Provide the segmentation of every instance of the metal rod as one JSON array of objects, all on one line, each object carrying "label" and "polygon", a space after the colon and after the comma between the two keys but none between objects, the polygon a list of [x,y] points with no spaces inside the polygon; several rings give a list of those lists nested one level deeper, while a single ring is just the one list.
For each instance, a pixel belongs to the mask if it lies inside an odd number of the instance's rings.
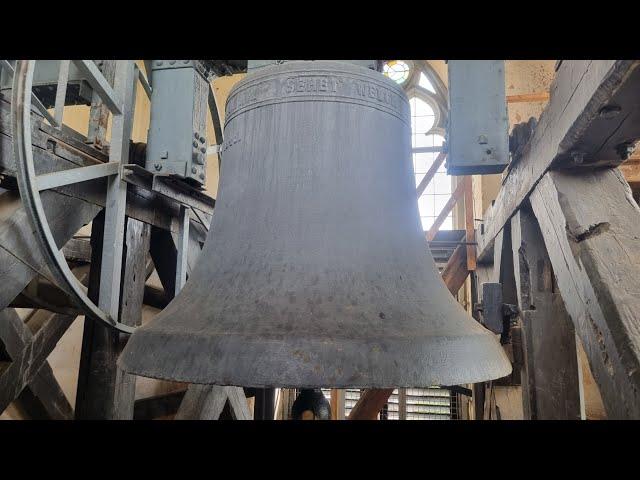
[{"label": "metal rod", "polygon": [[74,60],[74,65],[87,77],[86,79],[92,87],[98,94],[113,115],[118,115],[122,114],[121,105],[116,94],[98,68],[94,62],[90,60]]},{"label": "metal rod", "polygon": [[[49,113],[45,106],[44,106],[33,92],[31,92],[31,100],[38,110],[51,125],[55,127],[59,127],[59,125],[55,118]],[[14,73],[14,69],[12,65],[6,60],[0,60],[0,68],[5,68],[13,77]]]},{"label": "metal rod", "polygon": [[39,191],[47,190],[67,185],[95,179],[117,174],[119,170],[120,164],[116,162],[108,162],[110,163],[99,164],[60,171],[42,175],[36,177],[36,186]]},{"label": "metal rod", "polygon": [[59,127],[61,127],[63,123],[63,119],[69,74],[70,60],[61,60],[60,62],[59,71],[54,110],[54,117]]}]

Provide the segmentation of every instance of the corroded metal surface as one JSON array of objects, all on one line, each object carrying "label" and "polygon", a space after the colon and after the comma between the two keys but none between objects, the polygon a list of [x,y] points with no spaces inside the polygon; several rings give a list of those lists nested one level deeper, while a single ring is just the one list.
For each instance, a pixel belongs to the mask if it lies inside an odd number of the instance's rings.
[{"label": "corroded metal surface", "polygon": [[138,329],[131,337],[119,361],[124,370],[138,375],[189,382],[252,387],[412,387],[438,384],[451,385],[481,381],[506,376],[512,368],[495,337],[465,313],[445,287],[430,256],[418,212],[410,148],[409,104],[401,88],[378,73],[339,62],[292,62],[258,70],[234,86],[227,103],[225,138],[230,144],[223,154],[219,194],[209,236],[196,268],[178,297],[152,322]]}]

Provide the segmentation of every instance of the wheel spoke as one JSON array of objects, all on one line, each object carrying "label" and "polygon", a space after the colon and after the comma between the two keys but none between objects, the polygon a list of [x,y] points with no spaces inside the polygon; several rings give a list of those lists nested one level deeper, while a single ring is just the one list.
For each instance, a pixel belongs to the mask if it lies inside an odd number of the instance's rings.
[{"label": "wheel spoke", "polygon": [[67,185],[86,181],[113,175],[118,174],[120,162],[110,162],[106,163],[93,165],[44,174],[36,177],[36,184],[38,191],[42,191]]}]

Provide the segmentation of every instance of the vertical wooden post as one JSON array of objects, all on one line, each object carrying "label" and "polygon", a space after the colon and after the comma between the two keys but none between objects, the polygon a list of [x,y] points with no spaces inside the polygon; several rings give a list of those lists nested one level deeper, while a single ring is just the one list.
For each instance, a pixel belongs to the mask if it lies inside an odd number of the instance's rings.
[{"label": "vertical wooden post", "polygon": [[[75,419],[133,419],[133,414],[135,387],[135,378],[119,370],[115,364],[126,340],[118,331],[90,318],[85,318],[75,411]],[[140,325],[143,294],[146,277],[146,257],[149,247],[150,227],[134,219],[128,218],[126,226],[123,265],[123,284],[120,311],[120,321],[129,325]],[[91,237],[92,257],[89,279],[88,295],[95,303],[98,299],[104,227],[104,211],[93,220]]]},{"label": "vertical wooden post", "polygon": [[274,420],[275,404],[275,388],[265,388],[263,389],[256,389],[254,408],[254,414],[253,418],[256,420]]},{"label": "vertical wooden post", "polygon": [[520,209],[511,220],[513,262],[518,303],[521,313],[521,327],[524,363],[522,371],[523,407],[525,419],[581,419],[581,411],[579,375],[574,329],[560,295],[553,291],[553,271],[536,218],[528,210]]},{"label": "vertical wooden post", "polygon": [[345,420],[345,391],[342,389],[331,389],[331,420]]},{"label": "vertical wooden post", "polygon": [[407,403],[406,388],[398,388],[398,420],[407,420]]}]

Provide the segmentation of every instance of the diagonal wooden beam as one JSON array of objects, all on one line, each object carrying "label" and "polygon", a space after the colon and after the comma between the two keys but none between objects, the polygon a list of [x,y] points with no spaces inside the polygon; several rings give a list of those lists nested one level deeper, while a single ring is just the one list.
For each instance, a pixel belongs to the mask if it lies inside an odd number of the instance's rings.
[{"label": "diagonal wooden beam", "polygon": [[[17,398],[25,387],[33,383],[44,365],[49,355],[76,317],[58,314],[53,314],[50,318],[36,333],[31,336],[29,330],[16,315],[7,314],[6,308],[0,315],[0,327],[3,331],[2,338],[10,338],[23,342],[23,348],[12,357],[12,361],[0,371],[0,412],[5,410],[9,404]],[[68,413],[68,409],[63,405],[62,409]]]},{"label": "diagonal wooden beam", "polygon": [[530,197],[530,201],[541,230],[562,298],[584,347],[594,378],[598,384],[608,417],[612,419],[640,419],[640,265],[640,250],[637,243],[640,238],[640,209],[632,197],[631,190],[618,168],[577,173],[556,171],[548,172],[539,183]]},{"label": "diagonal wooden beam", "polygon": [[[73,418],[73,410],[55,377],[49,363],[45,359],[29,384],[25,385],[33,394],[33,400],[39,403],[38,410],[44,410],[49,418],[59,420],[68,420]],[[26,348],[26,344],[33,340],[33,334],[27,326],[19,317],[14,309],[4,309],[0,314],[0,339],[4,345],[6,351],[12,359],[20,358],[23,350]],[[14,400],[20,398],[21,391]]]},{"label": "diagonal wooden beam", "polygon": [[456,204],[463,195],[465,191],[466,185],[464,181],[461,181],[456,187],[456,188],[429,230],[426,235],[428,241],[432,241],[435,237],[442,224],[445,220]]},{"label": "diagonal wooden beam", "polygon": [[420,182],[416,189],[416,196],[419,197],[423,194],[428,185],[431,181],[446,158],[446,152],[440,152],[429,169],[428,171]]},{"label": "diagonal wooden beam", "polygon": [[193,384],[188,387],[187,391],[175,417],[175,420],[215,420],[219,419],[226,405],[229,405],[232,418],[238,420],[251,420],[251,415],[248,409],[247,401],[242,387],[232,387],[212,385],[199,385]]},{"label": "diagonal wooden beam", "polygon": [[490,254],[494,239],[530,194],[547,171],[555,167],[572,165],[578,168],[597,166],[616,166],[626,158],[628,146],[640,137],[640,69],[638,60],[565,60],[559,67],[552,87],[550,100],[539,120],[531,138],[525,147],[519,161],[512,165],[493,206],[484,215],[484,231],[478,235],[478,257],[481,261]]}]

